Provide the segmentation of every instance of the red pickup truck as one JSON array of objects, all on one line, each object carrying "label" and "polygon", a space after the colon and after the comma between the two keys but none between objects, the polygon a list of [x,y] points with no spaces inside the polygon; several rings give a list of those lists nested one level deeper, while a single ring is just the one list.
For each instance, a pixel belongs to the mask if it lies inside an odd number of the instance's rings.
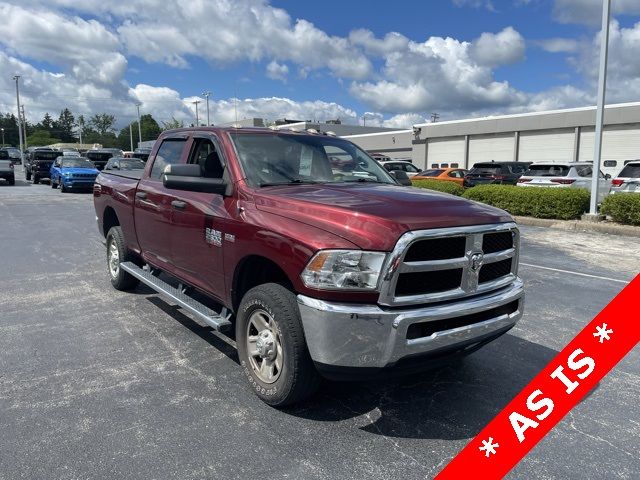
[{"label": "red pickup truck", "polygon": [[106,239],[108,271],[114,288],[127,291],[141,281],[218,331],[228,330],[235,338],[242,369],[259,398],[276,407],[300,401],[313,393],[321,377],[343,379],[427,368],[473,351],[509,330],[523,316],[523,283],[518,277],[519,230],[506,212],[449,195],[398,185],[394,177],[355,144],[337,137],[315,133],[252,128],[205,128],[168,130],[156,141],[144,171],[102,171],[95,182],[93,194],[99,230]]}]

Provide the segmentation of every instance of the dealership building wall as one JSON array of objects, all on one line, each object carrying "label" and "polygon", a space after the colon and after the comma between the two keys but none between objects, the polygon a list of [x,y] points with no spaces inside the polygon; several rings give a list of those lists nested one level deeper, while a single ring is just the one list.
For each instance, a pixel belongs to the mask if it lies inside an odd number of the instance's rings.
[{"label": "dealership building wall", "polygon": [[362,134],[343,136],[343,138],[347,139],[356,144],[369,153],[379,153],[388,156],[393,159],[412,159],[412,150],[413,130],[395,130],[386,132]]},{"label": "dealership building wall", "polygon": [[[435,165],[456,164],[463,168],[471,168],[475,163],[487,161],[553,161],[560,162],[593,160],[594,139],[595,107],[579,108],[419,124],[414,125],[413,130],[403,130],[365,135],[357,135],[346,137],[369,152],[386,153],[394,158],[410,157],[415,165],[421,168],[430,168]],[[625,160],[640,159],[640,102],[608,105],[605,110],[602,157],[607,173],[617,173],[622,167]]]}]

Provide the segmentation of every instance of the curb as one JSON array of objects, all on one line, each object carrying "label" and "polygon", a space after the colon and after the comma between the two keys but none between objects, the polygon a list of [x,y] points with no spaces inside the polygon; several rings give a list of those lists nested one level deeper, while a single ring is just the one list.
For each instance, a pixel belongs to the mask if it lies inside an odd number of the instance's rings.
[{"label": "curb", "polygon": [[516,223],[522,225],[544,227],[568,231],[592,232],[635,237],[640,237],[640,227],[620,224],[609,222],[593,222],[577,220],[569,220],[543,219],[531,217],[518,216],[514,216]]}]

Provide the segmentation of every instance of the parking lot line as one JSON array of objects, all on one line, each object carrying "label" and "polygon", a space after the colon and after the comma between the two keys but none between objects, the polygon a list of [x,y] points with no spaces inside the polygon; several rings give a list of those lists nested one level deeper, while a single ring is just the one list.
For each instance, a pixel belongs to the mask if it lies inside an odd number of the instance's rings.
[{"label": "parking lot line", "polygon": [[629,283],[629,281],[611,278],[602,276],[594,275],[578,272],[567,270],[554,268],[520,262],[519,265],[553,271],[562,273],[566,273],[574,275],[587,277],[599,279],[613,282],[625,284],[625,285]]}]

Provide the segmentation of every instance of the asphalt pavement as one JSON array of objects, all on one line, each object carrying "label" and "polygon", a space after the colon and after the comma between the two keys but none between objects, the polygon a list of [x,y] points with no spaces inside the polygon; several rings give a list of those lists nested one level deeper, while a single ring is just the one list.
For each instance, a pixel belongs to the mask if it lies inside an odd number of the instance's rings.
[{"label": "asphalt pavement", "polygon": [[[522,227],[521,275],[526,285],[526,313],[515,329],[463,360],[435,371],[397,379],[350,383],[324,383],[314,400],[285,410],[272,409],[252,394],[239,368],[233,342],[201,325],[142,285],[133,293],[118,292],[111,287],[106,270],[105,250],[95,224],[91,194],[54,191],[47,185],[31,185],[18,173],[16,186],[0,186],[0,479],[83,479],[120,478],[189,479],[193,478],[384,479],[431,478],[525,386],[626,284],[640,269],[637,239],[600,234],[554,231],[538,227]],[[510,473],[509,478],[640,478],[640,422],[638,404],[640,389],[640,349],[636,348]]]}]

